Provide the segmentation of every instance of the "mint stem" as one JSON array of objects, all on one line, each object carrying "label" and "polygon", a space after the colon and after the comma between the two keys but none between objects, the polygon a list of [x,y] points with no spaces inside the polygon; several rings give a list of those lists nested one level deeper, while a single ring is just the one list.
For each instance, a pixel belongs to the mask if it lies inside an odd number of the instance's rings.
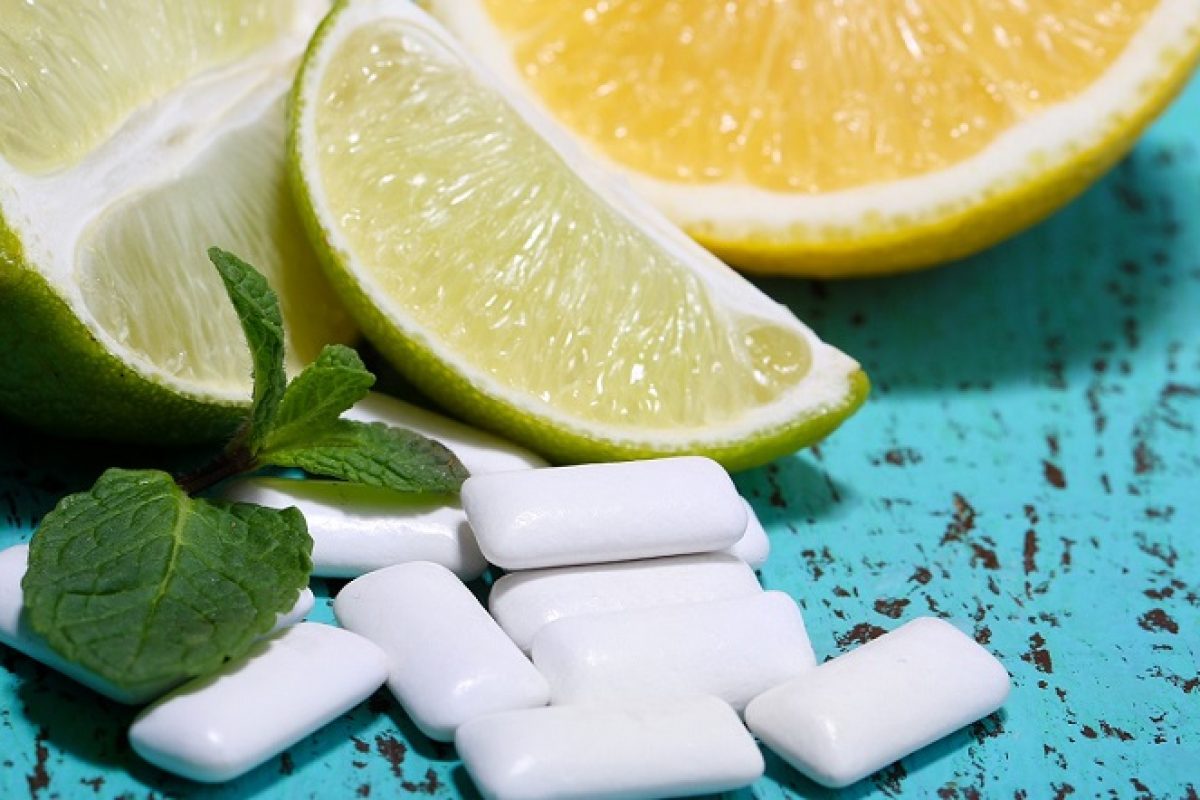
[{"label": "mint stem", "polygon": [[212,461],[191,472],[176,476],[176,482],[184,491],[193,496],[231,477],[253,470],[258,466],[257,461],[248,448],[243,446],[224,451]]}]

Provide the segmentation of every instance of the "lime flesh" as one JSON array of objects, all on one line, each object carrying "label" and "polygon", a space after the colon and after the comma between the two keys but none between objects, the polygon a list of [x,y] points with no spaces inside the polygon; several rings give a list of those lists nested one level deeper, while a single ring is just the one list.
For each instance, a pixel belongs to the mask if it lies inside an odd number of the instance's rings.
[{"label": "lime flesh", "polygon": [[324,25],[307,54],[293,107],[293,155],[298,195],[334,279],[359,324],[397,366],[436,398],[475,421],[562,460],[636,457],[677,452],[705,452],[737,467],[759,462],[823,436],[860,403],[867,387],[856,363],[820,341],[794,317],[699,248],[648,208],[623,198],[573,152],[557,147],[491,83],[471,68],[434,24],[415,9],[370,2],[344,4]]}]

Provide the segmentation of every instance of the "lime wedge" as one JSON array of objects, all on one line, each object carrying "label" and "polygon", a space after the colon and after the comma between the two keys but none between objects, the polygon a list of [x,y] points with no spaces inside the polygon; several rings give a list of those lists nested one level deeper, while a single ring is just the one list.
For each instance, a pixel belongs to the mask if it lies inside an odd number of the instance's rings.
[{"label": "lime wedge", "polygon": [[853,411],[866,395],[866,380],[856,362],[821,341],[786,309],[775,303],[586,161],[561,135],[484,73],[434,21],[411,4],[364,0],[339,5],[321,26],[304,59],[293,99],[291,159],[302,213],[345,303],[368,336],[414,383],[463,416],[564,462],[696,452],[711,455],[733,468],[758,464],[822,437]]}]

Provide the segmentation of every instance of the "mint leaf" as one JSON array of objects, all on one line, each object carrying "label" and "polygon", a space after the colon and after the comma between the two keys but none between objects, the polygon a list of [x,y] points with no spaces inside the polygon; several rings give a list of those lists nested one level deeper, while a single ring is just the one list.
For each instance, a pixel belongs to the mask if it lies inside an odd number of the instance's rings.
[{"label": "mint leaf", "polygon": [[220,274],[243,329],[251,352],[253,369],[253,407],[248,424],[234,444],[246,444],[253,453],[269,432],[285,390],[284,351],[285,343],[281,312],[277,297],[263,276],[251,266],[232,254],[213,246],[208,251],[208,256]]},{"label": "mint leaf", "polygon": [[264,441],[264,449],[279,448],[305,440],[311,429],[327,425],[365,396],[375,381],[374,375],[366,369],[357,353],[350,348],[338,345],[325,346],[314,362],[307,366],[287,387],[270,430]]},{"label": "mint leaf", "polygon": [[278,300],[265,280],[253,267],[229,253],[214,247],[208,251],[236,310],[252,352],[254,375],[254,402],[250,419],[216,459],[178,478],[185,491],[195,494],[229,477],[265,466],[299,467],[315,474],[401,491],[420,492],[457,492],[467,473],[457,458],[440,444],[410,431],[339,420],[337,416],[364,396],[376,380],[353,350],[339,345],[326,346],[315,361],[288,384],[283,367],[284,336]]},{"label": "mint leaf", "polygon": [[414,492],[457,493],[468,473],[456,456],[441,444],[411,431],[390,427],[382,423],[366,423],[340,419],[308,431],[302,443],[262,451],[259,455],[260,464],[300,468],[312,474],[401,491]]},{"label": "mint leaf", "polygon": [[29,566],[22,583],[30,624],[59,653],[129,691],[208,673],[247,651],[255,639],[272,628],[277,614],[291,608],[308,579],[312,544],[302,515],[294,508],[277,511],[250,505],[190,499],[167,474],[158,471],[109,469],[88,492],[67,496],[45,517],[31,543]]}]

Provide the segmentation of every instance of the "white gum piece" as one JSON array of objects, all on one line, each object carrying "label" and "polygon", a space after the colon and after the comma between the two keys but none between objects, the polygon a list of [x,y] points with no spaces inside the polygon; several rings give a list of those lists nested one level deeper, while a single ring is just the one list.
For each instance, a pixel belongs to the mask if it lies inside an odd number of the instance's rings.
[{"label": "white gum piece", "polygon": [[772,591],[734,599],[570,618],[548,624],[535,636],[532,649],[534,663],[550,683],[552,703],[635,703],[702,694],[715,695],[740,711],[753,697],[814,667],[815,658],[798,606],[786,593]]},{"label": "white gum piece", "polygon": [[218,672],[183,685],[142,712],[129,729],[129,742],[140,757],[160,768],[196,781],[212,783],[228,781],[256,767],[353,708],[382,684],[387,676],[386,656],[377,646],[356,634],[331,626],[304,622],[258,643],[249,655],[228,663]]},{"label": "white gum piece", "polygon": [[472,475],[545,467],[548,463],[535,453],[492,434],[484,432],[438,414],[377,392],[372,392],[343,414],[344,418],[367,422],[381,422],[397,427],[407,428],[439,442],[453,452]]},{"label": "white gum piece", "polygon": [[544,626],[557,620],[592,614],[650,608],[667,605],[718,600],[761,593],[762,589],[752,569],[742,560],[726,553],[706,553],[654,559],[514,572],[504,575],[493,584],[488,600],[489,610],[503,629],[521,649],[528,651],[537,632]]},{"label": "white gum piece", "polygon": [[296,602],[290,610],[277,615],[275,624],[271,631],[264,638],[272,635],[286,628],[304,621],[311,612],[315,604],[315,597],[311,589],[305,587],[300,593]]},{"label": "white gum piece", "polygon": [[1003,665],[972,639],[947,622],[936,618],[920,618],[853,650],[755,698],[746,709],[747,725],[765,744],[800,771],[820,784],[835,788],[849,785],[1001,707],[1010,690],[1010,678]]},{"label": "white gum piece", "polygon": [[487,567],[457,497],[411,494],[340,482],[253,477],[234,480],[222,489],[226,499],[277,508],[296,507],[304,514],[313,543],[313,574],[318,577],[353,578],[391,565],[415,561],[430,561],[441,564],[466,581],[478,577]]},{"label": "white gum piece", "polygon": [[468,720],[488,713],[546,705],[550,690],[545,680],[463,584],[445,568],[431,563],[416,562],[390,567],[353,580],[335,598],[334,613],[341,625],[375,642],[389,655],[390,671],[387,685],[420,729],[432,739],[452,741],[456,728]]},{"label": "white gum piece", "polygon": [[479,718],[460,727],[455,746],[469,773],[487,800],[593,800],[597,798],[650,799],[726,792],[751,784],[764,773],[764,760],[755,743],[730,707],[714,697],[698,697],[667,704],[650,704],[634,708],[608,708],[564,706],[507,712]]},{"label": "white gum piece", "polygon": [[[27,569],[29,545],[19,544],[0,551],[0,643],[12,648],[100,694],[122,704],[139,705],[149,702],[177,685],[180,681],[165,681],[132,688],[120,687],[81,665],[67,659],[50,647],[41,636],[30,628],[25,617],[21,581]],[[275,627],[268,635],[298,622],[310,612],[314,603],[313,593],[306,587],[291,610],[277,616]]]},{"label": "white gum piece", "polygon": [[21,582],[27,567],[29,545],[19,544],[0,551],[0,642],[16,650],[73,680],[119,703],[135,705],[147,702],[171,688],[175,683],[169,682],[131,689],[119,687],[82,666],[63,657],[50,647],[41,636],[33,631],[25,618]]},{"label": "white gum piece", "polygon": [[744,561],[753,569],[758,569],[763,566],[769,557],[770,549],[770,542],[765,530],[749,502],[743,498],[747,513],[747,525],[744,533],[736,543],[724,551]]},{"label": "white gum piece", "polygon": [[747,511],[728,474],[715,461],[700,457],[679,457],[652,460],[552,468],[470,477],[462,487],[462,502],[482,552],[489,562],[510,570],[598,563],[721,550],[734,544],[747,529]]}]

